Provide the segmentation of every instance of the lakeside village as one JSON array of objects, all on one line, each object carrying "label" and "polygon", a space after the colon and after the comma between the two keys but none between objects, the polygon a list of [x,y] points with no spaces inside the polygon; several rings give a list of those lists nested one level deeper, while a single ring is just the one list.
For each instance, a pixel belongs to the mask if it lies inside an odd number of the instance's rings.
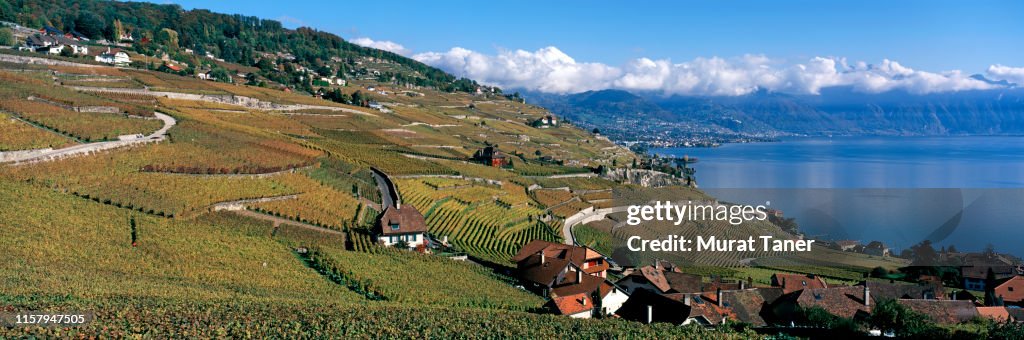
[{"label": "lakeside village", "polygon": [[[749,277],[745,280],[693,274],[676,264],[661,260],[630,267],[620,266],[606,255],[586,246],[533,240],[521,248],[511,260],[517,265],[512,274],[521,288],[549,299],[546,308],[552,313],[572,318],[618,318],[644,323],[694,324],[709,327],[740,325],[760,330],[812,335],[836,329],[835,324],[822,325],[821,314],[834,320],[867,321],[876,313],[909,313],[926,318],[937,324],[959,324],[987,318],[997,322],[1024,322],[1024,266],[1014,257],[994,252],[991,248],[982,253],[960,253],[953,247],[934,250],[927,241],[896,256],[908,256],[915,261],[899,274],[878,268],[862,281],[851,285],[827,283],[827,277],[813,273],[774,272],[768,285],[757,285]],[[435,240],[429,233],[423,216],[414,206],[401,204],[397,189],[387,176],[380,174],[388,189],[382,193],[390,203],[377,220],[372,236],[379,244],[467,260],[465,255],[454,254],[448,239]],[[855,240],[821,241],[823,247],[884,257],[895,256],[880,242],[874,241],[864,245]],[[488,164],[503,165],[499,154],[491,150]],[[893,335],[878,329],[871,329],[874,335]]]},{"label": "lakeside village", "polygon": [[[884,244],[876,241],[863,245],[857,240],[819,241],[825,247],[877,256],[898,256],[915,261],[897,274],[881,269],[853,285],[828,284],[820,273],[777,272],[771,275],[770,284],[755,284],[752,279],[739,279],[689,273],[681,265],[659,260],[633,266],[619,266],[608,256],[586,246],[534,240],[522,246],[511,260],[517,265],[511,273],[520,287],[548,299],[547,309],[552,313],[574,318],[618,318],[644,323],[698,324],[710,327],[732,324],[742,324],[761,329],[798,329],[835,328],[822,325],[817,311],[842,320],[866,320],[879,313],[907,311],[926,316],[937,324],[953,324],[986,318],[1001,322],[1024,322],[1024,267],[1018,259],[988,250],[978,253],[963,253],[951,248],[934,249],[926,242],[894,255]],[[372,236],[380,245],[474,261],[455,250],[446,238],[436,239],[430,235],[423,214],[412,205],[402,204],[396,186],[381,172],[379,178],[387,188],[382,211],[377,218]],[[80,34],[62,32],[50,26],[36,30],[7,23],[25,43],[22,50],[61,56],[85,58],[99,63],[123,66],[133,64],[132,55],[120,48],[131,46],[135,38],[116,23],[119,41],[90,41]],[[651,126],[620,124],[622,131],[611,131],[613,139],[651,146],[714,146],[723,141],[707,137],[680,138],[676,135],[654,134]],[[653,157],[632,164],[632,169],[645,169],[668,174],[690,185],[696,185],[693,169],[686,166],[694,160]],[[178,73],[193,67],[195,78],[220,82],[235,77],[218,68],[206,70],[162,57],[161,71]],[[472,160],[494,167],[512,167],[516,155],[507,155],[493,146],[479,150]],[[558,118],[549,115],[530,124],[536,128],[550,128],[560,124]],[[344,86],[345,80],[335,76],[316,74],[318,82]],[[738,137],[734,141],[760,141],[760,137]],[[367,102],[366,106],[383,110],[379,103]],[[595,127],[595,135],[608,139],[608,131],[601,135]],[[328,93],[314,93],[323,98],[330,97]],[[215,56],[205,53],[208,59],[217,60]],[[642,141],[637,136],[653,136]]]}]

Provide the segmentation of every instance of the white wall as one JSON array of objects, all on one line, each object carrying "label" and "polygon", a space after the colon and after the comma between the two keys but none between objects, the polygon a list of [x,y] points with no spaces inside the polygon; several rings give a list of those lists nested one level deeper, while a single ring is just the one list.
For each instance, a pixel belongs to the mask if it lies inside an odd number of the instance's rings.
[{"label": "white wall", "polygon": [[613,314],[625,303],[629,296],[622,290],[618,288],[615,288],[604,297],[601,302],[602,309],[602,313],[609,315]]}]

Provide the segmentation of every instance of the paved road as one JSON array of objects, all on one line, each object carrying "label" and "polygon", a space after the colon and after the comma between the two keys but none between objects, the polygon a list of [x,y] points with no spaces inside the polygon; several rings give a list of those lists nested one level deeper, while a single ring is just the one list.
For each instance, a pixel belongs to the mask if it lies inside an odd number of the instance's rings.
[{"label": "paved road", "polygon": [[161,120],[165,123],[162,128],[147,136],[135,139],[79,144],[59,149],[47,149],[15,151],[6,154],[0,152],[0,159],[3,162],[26,163],[52,160],[79,155],[82,155],[132,145],[163,141],[166,137],[167,131],[176,124],[176,120],[172,116],[157,112],[155,114],[156,118]]},{"label": "paved road", "polygon": [[381,197],[382,203],[380,207],[381,209],[385,209],[390,206],[394,206],[395,201],[395,197],[392,197],[391,192],[388,187],[389,185],[394,186],[389,179],[380,170],[373,169],[372,173],[375,179],[376,184]]},{"label": "paved road", "polygon": [[585,224],[583,221],[589,222],[599,220],[605,218],[606,215],[618,212],[624,212],[628,210],[628,206],[620,206],[614,207],[593,210],[592,212],[583,215],[576,218],[571,218],[577,215],[570,216],[571,220],[567,220],[563,225],[562,232],[564,243],[570,245],[575,245],[576,243],[573,235],[571,232],[572,227],[579,224]]}]

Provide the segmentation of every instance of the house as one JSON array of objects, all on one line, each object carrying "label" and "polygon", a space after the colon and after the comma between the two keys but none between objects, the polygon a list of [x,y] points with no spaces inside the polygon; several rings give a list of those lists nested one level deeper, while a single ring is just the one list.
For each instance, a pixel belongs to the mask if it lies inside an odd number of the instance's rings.
[{"label": "house", "polygon": [[[622,289],[607,281],[602,278],[584,274],[576,271],[574,275],[565,276],[562,282],[550,290],[550,295],[553,300],[561,297],[580,296],[586,296],[590,304],[589,310],[592,316],[602,315],[606,316],[615,314],[628,299],[629,295]],[[571,315],[575,313],[567,313],[559,309],[561,315]],[[583,302],[577,301],[573,303],[581,304]]]},{"label": "house", "polygon": [[638,289],[645,289],[660,294],[687,293],[696,293],[712,291],[719,289],[743,289],[745,285],[741,282],[735,283],[724,283],[719,280],[714,280],[710,282],[703,282],[703,278],[697,275],[682,273],[675,269],[673,265],[667,266],[663,265],[664,261],[659,261],[653,264],[630,271],[615,283],[631,294]]},{"label": "house", "polygon": [[705,326],[712,326],[723,323],[729,320],[738,320],[733,310],[726,306],[723,298],[724,292],[720,290],[713,292],[692,293],[684,294],[671,294],[665,296],[672,299],[683,301],[684,304],[691,307],[688,319],[682,324],[685,325],[695,323]]},{"label": "house", "polygon": [[721,296],[722,306],[731,309],[732,315],[737,321],[748,323],[756,327],[768,326],[771,316],[768,314],[769,306],[777,300],[783,295],[781,288],[749,288],[738,290],[721,290]]},{"label": "house", "polygon": [[[528,288],[540,292],[544,295],[548,295],[545,291],[550,292],[554,287],[569,283],[583,283],[586,278],[576,277],[574,281],[570,276],[579,276],[575,274],[585,274],[603,280],[607,275],[608,263],[601,254],[586,247],[581,247],[540,240],[534,240],[522,247],[512,260],[517,263],[517,270],[521,279]],[[566,291],[562,291],[560,295],[566,295]]]},{"label": "house", "polygon": [[994,291],[996,296],[1003,299],[1003,303],[1007,305],[1011,305],[1020,307],[1024,307],[1024,276],[1016,275],[1015,276],[998,281]]},{"label": "house", "polygon": [[496,167],[504,167],[509,166],[509,157],[503,152],[498,150],[497,146],[488,146],[480,150],[479,150],[474,153],[473,159],[485,165]]},{"label": "house", "polygon": [[[540,240],[534,240],[522,247],[512,260],[517,263],[518,278],[527,289],[552,298],[575,296],[585,294],[594,305],[591,309],[593,314],[612,315],[627,301],[628,295],[625,290],[606,280],[609,264],[603,255],[587,247],[581,247]],[[567,316],[579,313],[575,308],[562,308],[568,306],[581,305],[583,301],[563,300],[561,305],[552,306]]]},{"label": "house", "polygon": [[862,319],[870,315],[871,307],[876,304],[876,299],[872,297],[869,286],[842,286],[827,288],[808,288],[799,290],[783,295],[773,303],[769,313],[774,319],[792,321],[797,319],[801,310],[816,307],[820,308],[836,316],[853,319]]},{"label": "house", "polygon": [[531,121],[531,126],[538,128],[542,128],[557,127],[558,125],[558,121],[556,117],[552,115],[545,115],[545,116],[532,122]]},{"label": "house", "polygon": [[806,289],[819,289],[828,287],[826,283],[819,277],[813,274],[774,273],[771,277],[771,287],[781,287],[786,295],[787,294]]},{"label": "house", "polygon": [[555,297],[548,303],[553,307],[552,309],[559,314],[568,316],[572,318],[590,318],[593,316],[594,306],[595,306],[589,295],[585,293],[580,293],[572,295]]},{"label": "house", "polygon": [[864,247],[862,252],[869,255],[876,256],[880,256],[882,257],[890,255],[890,251],[888,247],[887,247],[882,243],[878,241],[873,241]]},{"label": "house", "polygon": [[88,48],[75,40],[62,35],[53,36],[40,34],[36,33],[31,35],[26,38],[26,47],[31,50],[54,55],[59,54],[66,48],[71,49],[74,54],[88,54]]},{"label": "house", "polygon": [[972,265],[960,267],[961,275],[964,284],[963,288],[970,290],[983,291],[986,289],[986,282],[988,278],[988,272],[991,268],[995,276],[995,280],[999,280],[1009,278],[1017,274],[1016,267],[1009,265],[1000,265],[994,264],[992,265]]},{"label": "house", "polygon": [[113,48],[108,47],[105,52],[100,52],[95,58],[96,61],[99,62],[121,66],[128,65],[131,61],[129,55],[121,49]]},{"label": "house", "polygon": [[398,203],[393,206],[388,206],[380,216],[375,226],[374,233],[377,242],[387,246],[393,246],[401,242],[405,242],[410,248],[416,248],[425,245],[427,228],[424,217],[415,207]]},{"label": "house", "polygon": [[[29,35],[26,39],[25,44],[27,48],[33,51],[42,52],[53,54],[59,54],[63,46],[57,47],[59,45],[56,39],[53,36],[38,34]],[[56,49],[55,53],[52,51]]]},{"label": "house", "polygon": [[973,302],[961,300],[920,300],[902,299],[896,301],[900,304],[914,311],[927,315],[932,321],[942,324],[951,324],[967,322],[979,316],[978,310]]},{"label": "house", "polygon": [[368,104],[368,107],[379,110],[381,110],[383,109],[383,105],[378,102],[374,101],[370,101]]}]

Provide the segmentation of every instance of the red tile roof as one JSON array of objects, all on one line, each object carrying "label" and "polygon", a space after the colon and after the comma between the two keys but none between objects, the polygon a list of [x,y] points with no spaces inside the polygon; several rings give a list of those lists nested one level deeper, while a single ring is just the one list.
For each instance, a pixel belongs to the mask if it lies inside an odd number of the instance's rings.
[{"label": "red tile roof", "polygon": [[[860,313],[869,313],[872,308],[864,303],[864,288],[861,286],[842,286],[840,287],[809,289],[805,289],[797,293],[796,303],[802,308],[819,307],[834,315],[852,319]],[[871,306],[875,305],[875,299],[871,298]]]},{"label": "red tile roof", "polygon": [[1004,280],[996,286],[995,290],[996,296],[1001,296],[1004,302],[1019,303],[1024,303],[1024,276],[1020,276],[1018,275]]},{"label": "red tile roof", "polygon": [[594,305],[588,294],[582,293],[565,296],[561,296],[553,298],[552,301],[559,313],[563,315],[571,315],[587,311],[593,309]]},{"label": "red tile roof", "polygon": [[1000,307],[977,307],[977,311],[980,316],[1001,322],[1009,320],[1010,316],[1008,311],[1006,307],[998,306]]},{"label": "red tile roof", "polygon": [[786,294],[805,289],[813,289],[828,288],[827,284],[818,276],[807,274],[777,273],[772,275],[771,280],[771,285],[774,287],[781,287]]}]

